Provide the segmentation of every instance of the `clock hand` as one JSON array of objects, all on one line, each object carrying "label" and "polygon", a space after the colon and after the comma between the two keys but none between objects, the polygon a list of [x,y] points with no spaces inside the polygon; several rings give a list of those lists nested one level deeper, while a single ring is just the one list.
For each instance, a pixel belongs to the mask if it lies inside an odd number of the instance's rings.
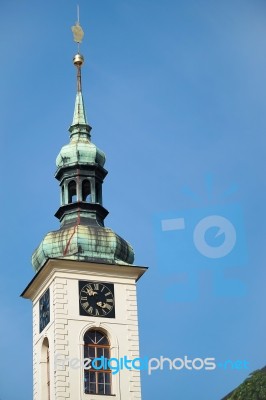
[{"label": "clock hand", "polygon": [[107,308],[107,304],[102,302],[98,302],[96,303],[99,307],[103,308]]},{"label": "clock hand", "polygon": [[89,296],[92,296],[97,295],[97,292],[96,292],[91,289],[86,288],[86,290]]}]

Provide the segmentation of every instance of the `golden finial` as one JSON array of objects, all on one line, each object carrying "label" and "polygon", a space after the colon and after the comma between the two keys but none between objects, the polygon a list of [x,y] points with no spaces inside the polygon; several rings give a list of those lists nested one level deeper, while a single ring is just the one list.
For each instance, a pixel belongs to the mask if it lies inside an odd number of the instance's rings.
[{"label": "golden finial", "polygon": [[75,25],[71,27],[72,33],[73,31],[74,40],[78,45],[78,54],[74,56],[73,61],[74,65],[79,66],[79,67],[83,64],[84,60],[83,56],[79,54],[79,48],[84,36],[84,32],[81,26],[80,27],[79,16],[79,6],[77,6],[77,21]]},{"label": "golden finial", "polygon": [[78,53],[74,56],[73,61],[74,64],[77,68],[77,91],[80,92],[82,91],[81,84],[81,66],[83,65],[84,61],[84,57],[80,54],[79,49],[80,43],[81,43],[84,36],[84,33],[82,27],[80,26],[79,19],[79,6],[77,6],[77,20],[76,25],[72,26],[71,28],[74,36],[74,40],[78,45]]},{"label": "golden finial", "polygon": [[80,67],[83,65],[84,61],[84,57],[80,54],[79,53],[77,54],[73,57],[73,62],[75,66]]}]

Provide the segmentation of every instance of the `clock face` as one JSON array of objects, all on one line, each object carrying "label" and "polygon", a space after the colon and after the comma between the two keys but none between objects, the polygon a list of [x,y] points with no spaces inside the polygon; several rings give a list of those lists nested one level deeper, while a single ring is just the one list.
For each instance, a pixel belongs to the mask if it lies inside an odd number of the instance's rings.
[{"label": "clock face", "polygon": [[50,296],[49,287],[40,299],[39,304],[39,314],[40,330],[40,334],[46,326],[47,326],[50,321]]},{"label": "clock face", "polygon": [[80,315],[99,317],[115,318],[114,290],[114,285],[110,283],[79,281],[79,301]]}]

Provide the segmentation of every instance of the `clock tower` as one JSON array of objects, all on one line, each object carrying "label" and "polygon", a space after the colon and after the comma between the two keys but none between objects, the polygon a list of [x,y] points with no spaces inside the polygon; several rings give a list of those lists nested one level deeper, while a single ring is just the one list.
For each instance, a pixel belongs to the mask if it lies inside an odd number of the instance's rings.
[{"label": "clock tower", "polygon": [[[69,129],[70,142],[63,146],[56,159],[56,167],[55,178],[59,181],[61,204],[55,215],[60,223],[59,229],[47,234],[33,254],[32,261],[35,272],[35,276],[21,295],[33,302],[33,400],[108,400],[141,400],[140,374],[139,369],[128,361],[139,357],[139,347],[136,284],[147,268],[134,265],[134,253],[130,244],[105,225],[104,221],[109,212],[103,206],[102,188],[107,172],[105,168],[105,155],[91,140],[91,128],[87,121],[81,85],[81,70],[85,59],[78,51],[73,60],[77,73],[77,90],[72,124]],[[72,29],[75,42],[81,43],[83,32],[78,22]]]}]

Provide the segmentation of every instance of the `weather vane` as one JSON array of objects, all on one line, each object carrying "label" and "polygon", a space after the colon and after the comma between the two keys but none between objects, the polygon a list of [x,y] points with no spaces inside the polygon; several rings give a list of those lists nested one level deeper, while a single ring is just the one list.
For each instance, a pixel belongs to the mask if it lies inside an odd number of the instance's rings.
[{"label": "weather vane", "polygon": [[82,42],[82,40],[84,36],[84,32],[81,26],[80,27],[79,18],[79,6],[77,6],[77,21],[75,25],[71,27],[74,36],[74,40],[78,45],[78,53],[79,51],[79,47]]},{"label": "weather vane", "polygon": [[74,56],[73,61],[74,64],[77,68],[77,88],[78,92],[81,92],[81,68],[84,62],[84,57],[80,54],[79,49],[81,43],[84,36],[84,32],[79,22],[79,6],[77,6],[77,20],[76,25],[72,26],[71,29],[73,33],[74,37],[74,41],[78,44],[78,52],[79,53]]}]

